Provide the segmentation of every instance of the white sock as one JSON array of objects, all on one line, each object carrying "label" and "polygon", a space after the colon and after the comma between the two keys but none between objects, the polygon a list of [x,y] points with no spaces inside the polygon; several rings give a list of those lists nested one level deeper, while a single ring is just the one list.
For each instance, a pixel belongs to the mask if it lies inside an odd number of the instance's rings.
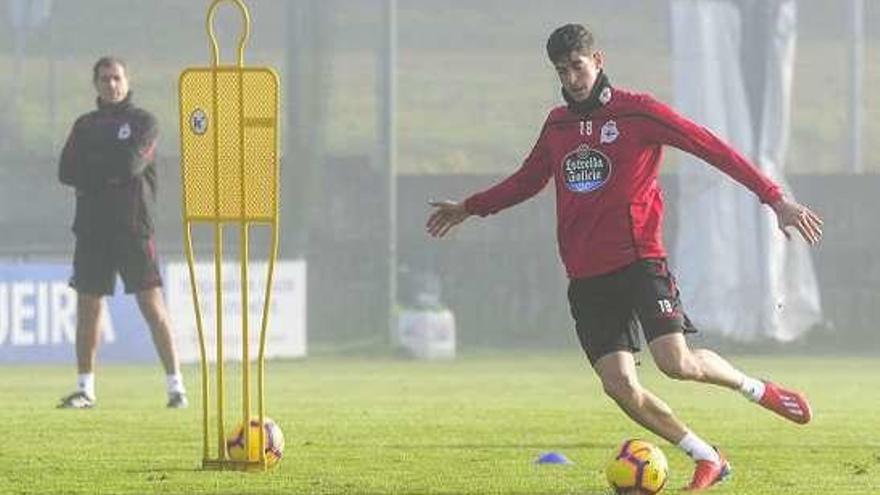
[{"label": "white sock", "polygon": [[95,376],[93,372],[89,373],[78,374],[77,385],[78,391],[84,392],[87,396],[93,399],[95,398]]},{"label": "white sock", "polygon": [[697,436],[692,432],[688,431],[682,440],[677,445],[679,448],[696,461],[705,460],[716,462],[721,461],[717,452],[713,447]]},{"label": "white sock", "polygon": [[765,392],[765,385],[762,381],[744,375],[743,383],[740,387],[740,391],[745,397],[754,402],[759,402]]},{"label": "white sock", "polygon": [[167,390],[168,394],[176,393],[180,393],[185,394],[186,390],[183,381],[182,375],[178,371],[177,373],[166,375]]}]

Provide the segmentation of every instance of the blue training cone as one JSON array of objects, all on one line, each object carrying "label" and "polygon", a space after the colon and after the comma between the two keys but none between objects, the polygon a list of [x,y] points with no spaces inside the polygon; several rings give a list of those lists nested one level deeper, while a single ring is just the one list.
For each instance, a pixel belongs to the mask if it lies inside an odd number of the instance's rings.
[{"label": "blue training cone", "polygon": [[556,452],[546,452],[548,453],[541,454],[535,462],[537,464],[572,464],[574,463],[570,460],[563,454]]}]

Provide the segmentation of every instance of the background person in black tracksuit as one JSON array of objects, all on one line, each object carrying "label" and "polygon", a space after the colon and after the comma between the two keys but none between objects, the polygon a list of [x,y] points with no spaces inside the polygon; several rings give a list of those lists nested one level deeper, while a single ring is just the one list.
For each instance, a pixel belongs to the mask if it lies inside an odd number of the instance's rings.
[{"label": "background person in black tracksuit", "polygon": [[139,307],[152,333],[153,340],[167,375],[168,407],[187,407],[187,400],[161,290],[162,282],[156,257],[152,213],[155,201],[156,177],[154,158],[158,130],[156,120],[151,114],[133,105],[125,63],[116,57],[103,57],[93,66],[93,82],[98,94],[96,110],[80,116],[75,123],[62,152],[59,167],[60,182],[76,189],[76,210],[73,228],[76,238],[71,285],[78,293],[76,347],[79,376],[77,390],[60,401],[60,408],[92,408],[95,403],[94,368],[104,296],[114,294],[116,273],[123,279],[126,293],[134,293]]}]

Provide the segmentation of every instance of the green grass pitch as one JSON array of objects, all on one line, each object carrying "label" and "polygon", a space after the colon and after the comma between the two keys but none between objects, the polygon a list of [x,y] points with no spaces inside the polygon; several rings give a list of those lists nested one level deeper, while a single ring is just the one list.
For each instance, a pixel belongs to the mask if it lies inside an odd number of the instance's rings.
[{"label": "green grass pitch", "polygon": [[[200,470],[201,440],[199,385],[196,366],[185,369],[193,405],[187,410],[164,410],[164,379],[158,366],[102,366],[98,371],[99,407],[90,411],[54,410],[55,403],[75,381],[72,366],[0,366],[0,493],[9,494],[595,494],[608,493],[602,469],[615,447],[627,437],[641,437],[657,442],[669,457],[671,474],[666,493],[676,493],[691,475],[691,464],[683,454],[632,424],[603,395],[598,382],[578,353],[562,352],[554,354],[467,355],[453,362],[431,363],[397,360],[318,357],[301,361],[268,363],[268,412],[284,429],[286,440],[285,458],[276,470],[266,473],[206,472]],[[880,364],[877,358],[739,357],[732,361],[757,376],[769,376],[807,391],[816,413],[813,423],[803,428],[784,421],[726,390],[663,379],[649,362],[642,365],[643,382],[662,396],[696,432],[726,450],[734,468],[733,478],[710,493],[729,494],[872,494],[880,491]],[[534,465],[534,458],[546,451],[563,452],[575,465]]]}]

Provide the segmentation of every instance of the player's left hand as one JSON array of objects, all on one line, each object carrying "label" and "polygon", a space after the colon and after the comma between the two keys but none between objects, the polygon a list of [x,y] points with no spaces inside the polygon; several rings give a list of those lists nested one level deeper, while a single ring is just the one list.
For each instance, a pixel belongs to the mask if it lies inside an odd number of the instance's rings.
[{"label": "player's left hand", "polygon": [[811,245],[817,244],[821,239],[823,222],[819,216],[808,208],[794,201],[783,198],[771,205],[777,216],[778,225],[780,229],[789,240],[792,234],[788,231],[788,227],[794,227],[807,242]]}]

